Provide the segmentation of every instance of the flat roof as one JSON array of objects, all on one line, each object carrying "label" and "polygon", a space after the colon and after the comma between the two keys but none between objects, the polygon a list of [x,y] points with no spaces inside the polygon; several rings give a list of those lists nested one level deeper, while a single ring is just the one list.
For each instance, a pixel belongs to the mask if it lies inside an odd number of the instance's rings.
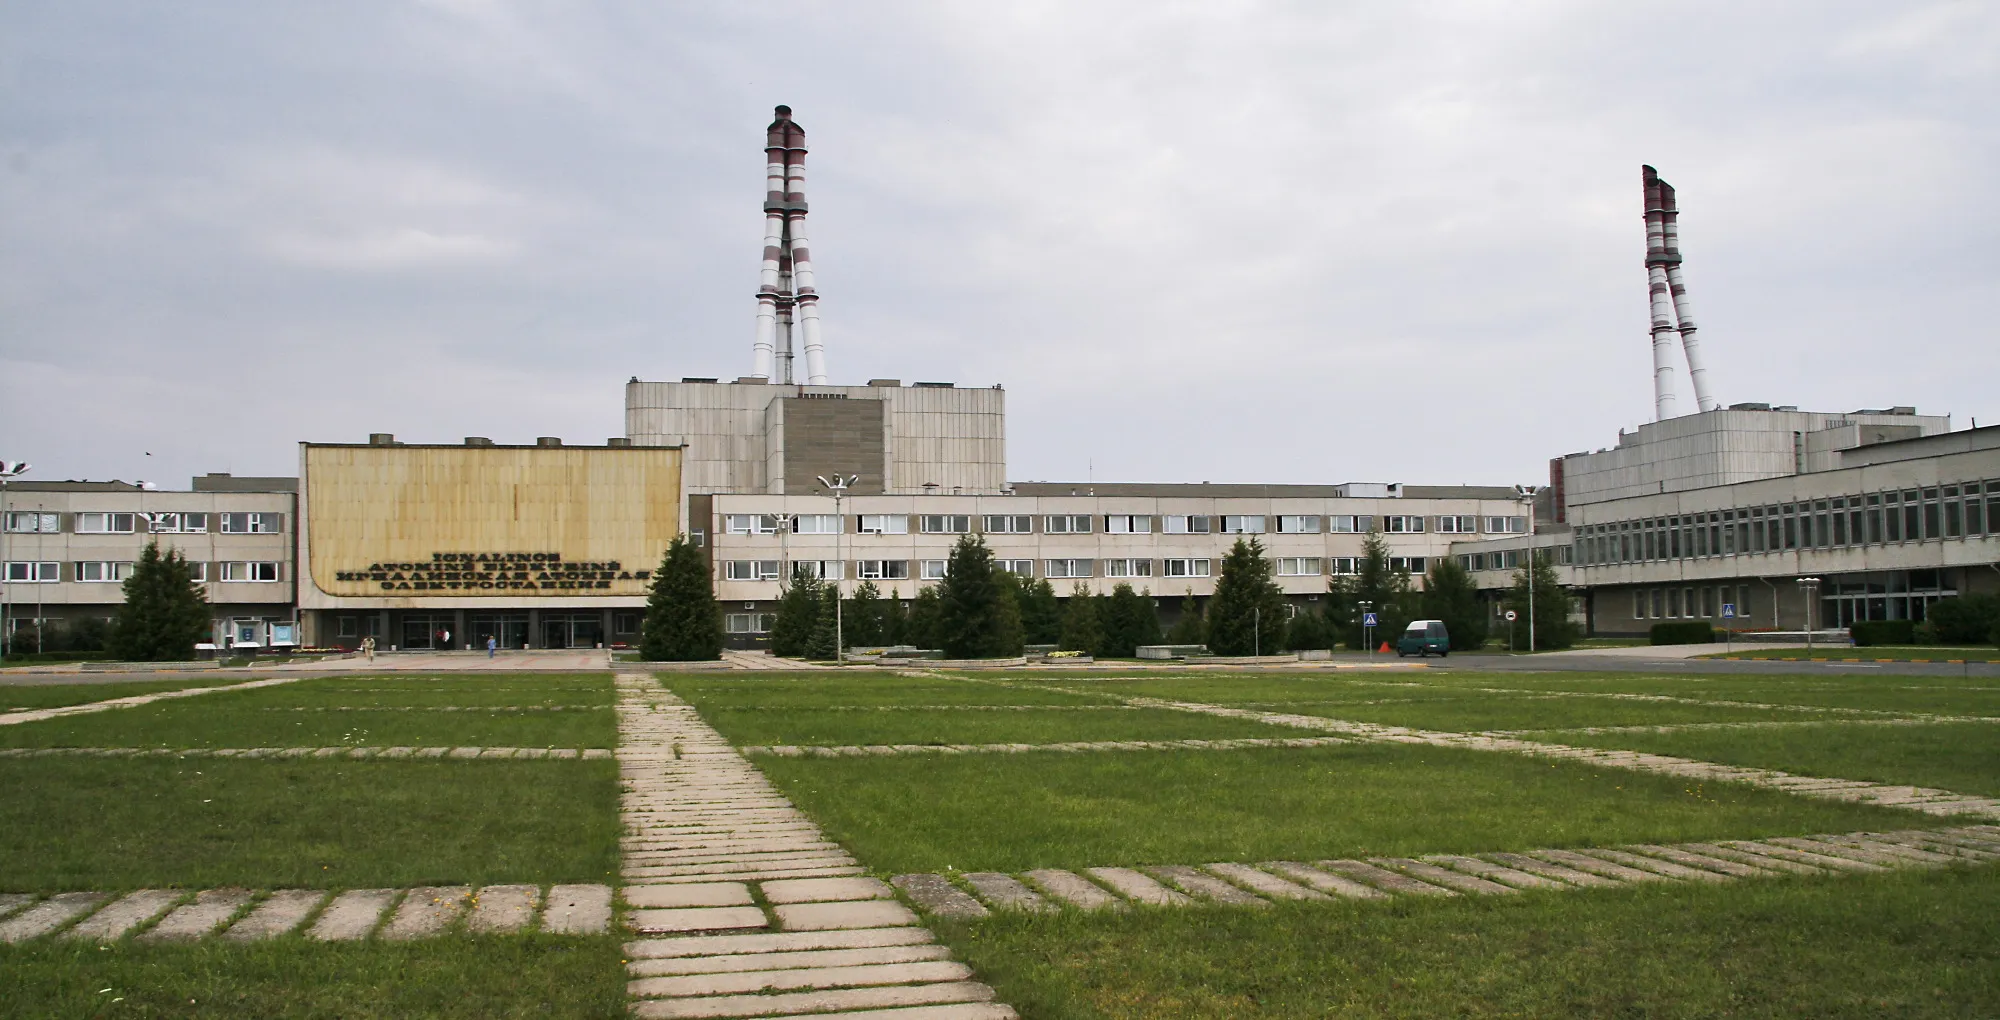
[{"label": "flat roof", "polygon": [[[1011,486],[1017,495],[1054,497],[1077,495],[1180,498],[1343,498],[1344,484],[1180,483],[1012,482]],[[1444,485],[1401,485],[1402,498],[1419,499],[1494,499],[1517,500],[1520,496],[1512,486]],[[1380,498],[1384,497],[1352,496],[1347,498]]]}]

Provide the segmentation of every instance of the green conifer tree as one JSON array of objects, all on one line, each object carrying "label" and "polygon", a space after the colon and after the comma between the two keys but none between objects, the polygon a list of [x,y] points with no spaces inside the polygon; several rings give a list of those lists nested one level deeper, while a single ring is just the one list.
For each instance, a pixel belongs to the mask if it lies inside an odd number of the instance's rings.
[{"label": "green conifer tree", "polygon": [[1488,634],[1488,611],[1479,598],[1476,584],[1470,574],[1455,558],[1445,556],[1432,559],[1422,595],[1424,618],[1443,620],[1450,636],[1451,649],[1455,651],[1476,650],[1484,647]]},{"label": "green conifer tree", "polygon": [[822,584],[817,578],[797,571],[781,594],[777,613],[772,625],[770,640],[772,654],[793,659],[805,655],[814,630],[818,624]]},{"label": "green conifer tree", "polygon": [[1189,588],[1186,591],[1179,607],[1179,616],[1166,635],[1166,642],[1175,645],[1201,645],[1206,643],[1206,623],[1203,609]]},{"label": "green conifer tree", "polygon": [[803,653],[805,658],[818,661],[836,660],[844,618],[837,618],[839,593],[837,587],[829,583],[823,583],[818,586],[819,595],[813,621]]},{"label": "green conifer tree", "polygon": [[1264,557],[1260,540],[1239,538],[1223,561],[1214,594],[1208,605],[1209,648],[1217,655],[1273,654],[1284,650],[1283,636],[1287,621],[1284,596],[1272,578],[1272,563]]},{"label": "green conifer tree", "polygon": [[1504,607],[1516,611],[1519,621],[1516,625],[1519,644],[1526,646],[1528,641],[1529,585],[1533,584],[1534,650],[1564,649],[1574,645],[1579,629],[1569,618],[1570,595],[1559,581],[1549,557],[1538,550],[1530,558],[1530,563],[1515,572],[1513,585],[1504,601]]},{"label": "green conifer tree", "polygon": [[884,625],[885,607],[878,588],[870,581],[864,580],[856,587],[845,608],[845,630],[847,643],[850,648],[879,647],[887,644]]},{"label": "green conifer tree", "polygon": [[1135,656],[1137,646],[1159,644],[1162,637],[1159,622],[1150,593],[1140,594],[1128,583],[1119,583],[1103,607],[1103,642],[1097,654],[1105,657],[1128,658]]},{"label": "green conifer tree", "polygon": [[645,615],[642,625],[640,647],[641,658],[650,661],[704,661],[720,659],[724,638],[721,612],[713,591],[707,564],[699,548],[683,535],[674,537],[652,581]]},{"label": "green conifer tree", "polygon": [[946,657],[958,659],[1010,657],[1021,654],[1023,642],[1018,606],[994,567],[991,552],[979,535],[965,535],[958,540],[950,555],[945,578],[938,584],[940,645]]},{"label": "green conifer tree", "polygon": [[1102,626],[1097,613],[1097,601],[1085,584],[1074,584],[1071,595],[1065,600],[1063,620],[1058,640],[1061,650],[1082,652],[1094,655],[1103,640]]},{"label": "green conifer tree", "polygon": [[912,600],[905,622],[904,643],[925,650],[933,650],[942,648],[941,603],[935,586],[922,587]]},{"label": "green conifer tree", "polygon": [[1031,581],[1023,579],[1020,612],[1026,644],[1051,645],[1059,643],[1064,613],[1062,602],[1057,596],[1048,580],[1044,578]]},{"label": "green conifer tree", "polygon": [[193,580],[192,571],[185,557],[176,549],[162,553],[156,541],[149,542],[123,584],[124,604],[110,636],[109,647],[114,657],[128,661],[185,661],[193,658],[196,644],[211,638],[212,626],[204,587]]}]

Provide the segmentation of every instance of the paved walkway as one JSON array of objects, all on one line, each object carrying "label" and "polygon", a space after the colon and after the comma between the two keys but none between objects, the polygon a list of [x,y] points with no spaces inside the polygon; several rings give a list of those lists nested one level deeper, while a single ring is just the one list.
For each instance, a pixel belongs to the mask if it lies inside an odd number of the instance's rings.
[{"label": "paved walkway", "polygon": [[1103,741],[1038,744],[1010,743],[941,745],[935,744],[863,745],[804,745],[746,746],[739,749],[743,755],[782,757],[857,757],[917,754],[971,754],[1156,750],[1163,751],[1192,750],[1225,750],[1278,747],[1292,748],[1325,746],[1353,743],[1346,738],[1328,737],[1300,738],[1246,738],[1207,740],[1197,739],[1154,741]]},{"label": "paved walkway", "polygon": [[358,656],[262,665],[256,667],[259,671],[320,673],[335,672],[395,672],[418,671],[449,672],[575,671],[579,672],[602,671],[611,667],[611,651],[604,649],[504,651],[489,659],[484,651],[419,651],[380,653],[372,660]]},{"label": "paved walkway", "polygon": [[186,941],[214,937],[237,941],[269,940],[297,932],[316,941],[399,940],[434,937],[456,932],[489,933],[521,932],[536,926],[544,933],[580,935],[607,932],[612,916],[612,889],[603,885],[499,885],[475,889],[471,886],[348,890],[335,895],[323,890],[279,890],[260,893],[249,889],[229,888],[198,891],[143,889],[114,898],[101,892],[68,892],[42,897],[26,894],[0,894],[0,943],[17,943],[48,936],[108,942],[132,936],[143,941]]},{"label": "paved walkway", "polygon": [[2000,798],[1967,795],[1938,789],[1794,775],[1782,771],[1742,767],[1629,751],[1595,749],[1476,733],[1433,731],[1307,715],[1259,711],[1212,704],[1149,698],[1123,698],[1129,704],[1231,718],[1249,719],[1294,728],[1335,732],[1361,740],[1453,747],[1564,759],[1600,766],[1664,774],[1705,781],[1739,782],[1814,798],[1908,809],[1942,816],[1965,815],[2000,819]]},{"label": "paved walkway", "polygon": [[614,755],[610,749],[486,747],[334,746],[330,747],[187,748],[71,747],[0,749],[0,758],[87,757],[197,757],[277,760],[307,758],[396,759],[611,759]]},{"label": "paved walkway", "polygon": [[791,804],[689,706],[644,674],[619,673],[618,684],[623,805],[627,925],[645,937],[626,945],[634,1016],[645,1018],[784,1016],[809,1013],[924,1020],[1006,1020],[1017,1016],[942,947],[885,883],[861,876],[861,867]]},{"label": "paved walkway", "polygon": [[51,708],[26,710],[0,714],[0,725],[12,725],[141,706],[165,700],[193,697],[220,692],[251,690],[292,683],[300,678],[288,677],[253,681],[208,687],[188,688]]},{"label": "paved walkway", "polygon": [[1018,874],[902,875],[891,880],[927,913],[956,920],[983,917],[994,911],[1123,910],[1134,906],[1180,907],[1197,904],[1261,907],[1283,900],[1384,899],[1409,896],[1506,895],[1528,890],[1556,891],[1664,882],[1717,883],[1790,874],[1827,875],[1989,863],[2000,859],[2000,826],[1976,826],[1941,830],[1914,830],[1664,846],[1647,844],[1605,849],[1555,850],[1313,862],[1217,863],[1199,866],[1102,867],[1073,872],[1047,868]]}]

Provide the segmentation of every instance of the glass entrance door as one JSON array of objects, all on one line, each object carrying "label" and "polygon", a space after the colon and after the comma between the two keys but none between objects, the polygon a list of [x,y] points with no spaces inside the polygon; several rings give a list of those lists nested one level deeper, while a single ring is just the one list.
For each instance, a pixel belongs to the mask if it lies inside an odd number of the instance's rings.
[{"label": "glass entrance door", "polygon": [[543,647],[555,649],[568,648],[592,648],[601,643],[603,639],[601,615],[596,613],[582,614],[544,613],[542,621]]},{"label": "glass entrance door", "polygon": [[522,649],[527,647],[529,630],[527,614],[474,614],[468,621],[471,647],[476,651],[484,651],[489,636],[497,639],[497,647],[501,649]]}]

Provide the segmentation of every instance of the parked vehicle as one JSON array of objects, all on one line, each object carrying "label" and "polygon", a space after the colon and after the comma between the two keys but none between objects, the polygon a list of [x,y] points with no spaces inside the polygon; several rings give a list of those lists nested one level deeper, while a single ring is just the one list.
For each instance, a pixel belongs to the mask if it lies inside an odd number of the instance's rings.
[{"label": "parked vehicle", "polygon": [[1411,622],[1397,643],[1396,648],[1399,657],[1411,654],[1426,656],[1434,652],[1441,657],[1448,656],[1450,648],[1450,639],[1445,623],[1439,620],[1420,620]]}]

